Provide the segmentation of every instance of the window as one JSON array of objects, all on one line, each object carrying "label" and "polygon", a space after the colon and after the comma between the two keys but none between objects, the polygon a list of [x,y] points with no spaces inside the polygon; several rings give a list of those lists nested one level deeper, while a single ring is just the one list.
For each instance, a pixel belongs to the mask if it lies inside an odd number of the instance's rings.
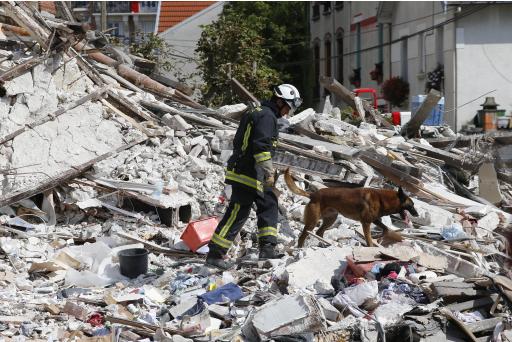
[{"label": "window", "polygon": [[343,72],[344,66],[343,61],[344,63],[343,48],[343,30],[339,29],[337,33],[336,41],[337,61],[337,74],[336,76],[338,81],[342,84],[344,83],[344,76]]},{"label": "window", "polygon": [[123,26],[118,22],[108,22],[107,27],[110,28],[114,28],[114,30],[111,30],[110,33],[113,36],[120,37],[118,36],[123,36]]},{"label": "window", "polygon": [[326,37],[324,46],[325,48],[325,76],[331,77],[329,76],[333,75],[331,74],[332,66],[331,67],[332,55],[331,51],[332,46],[330,36],[329,36],[327,37]]},{"label": "window", "polygon": [[443,65],[444,63],[444,35],[444,30],[443,26],[441,26],[436,29],[436,60],[437,64]]},{"label": "window", "polygon": [[329,1],[326,1],[322,2],[323,6],[323,15],[327,15],[331,13],[331,2]]},{"label": "window", "polygon": [[149,13],[156,12],[157,10],[157,2],[153,1],[143,1],[145,2],[140,2],[140,12],[145,13]]},{"label": "window", "polygon": [[342,1],[335,1],[335,6],[334,6],[337,11],[341,11],[344,7],[344,2]]},{"label": "window", "polygon": [[408,41],[406,37],[404,37],[401,41],[401,77],[404,81],[408,81]]},{"label": "window", "polygon": [[143,34],[149,34],[154,32],[154,22],[148,21],[144,21],[140,23],[141,27],[141,31],[145,33]]},{"label": "window", "polygon": [[362,24],[358,23],[356,25],[356,52],[357,50],[356,57],[356,66],[359,70],[361,67],[361,25]]},{"label": "window", "polygon": [[379,23],[378,26],[378,41],[379,45],[378,52],[378,63],[383,63],[384,57],[384,28],[382,23]]},{"label": "window", "polygon": [[320,76],[320,43],[317,41],[314,46],[314,69],[315,83],[315,87],[314,91],[315,97],[319,96],[320,90],[319,82]]},{"label": "window", "polygon": [[318,3],[316,2],[315,2],[312,7],[312,20],[318,20],[320,16],[320,7]]},{"label": "window", "polygon": [[425,37],[424,33],[420,33],[418,36],[418,55],[419,57],[418,61],[419,69],[418,71],[420,74],[425,72],[425,56],[424,52],[425,48]]}]

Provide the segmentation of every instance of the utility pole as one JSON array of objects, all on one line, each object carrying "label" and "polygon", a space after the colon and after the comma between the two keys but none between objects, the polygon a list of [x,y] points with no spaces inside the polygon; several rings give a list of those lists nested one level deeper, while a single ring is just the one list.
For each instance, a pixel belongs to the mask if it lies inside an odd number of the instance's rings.
[{"label": "utility pole", "polygon": [[101,20],[100,18],[101,26],[101,31],[104,32],[107,30],[107,2],[105,1],[101,1]]}]

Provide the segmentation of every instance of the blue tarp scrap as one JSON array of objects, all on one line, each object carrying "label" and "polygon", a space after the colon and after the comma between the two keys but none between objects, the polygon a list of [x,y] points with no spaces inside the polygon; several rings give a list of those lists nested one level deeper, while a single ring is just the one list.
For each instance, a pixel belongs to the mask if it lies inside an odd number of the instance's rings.
[{"label": "blue tarp scrap", "polygon": [[240,287],[233,283],[228,283],[217,289],[203,294],[198,297],[204,300],[207,304],[211,304],[229,301],[235,301],[245,296],[244,295]]}]

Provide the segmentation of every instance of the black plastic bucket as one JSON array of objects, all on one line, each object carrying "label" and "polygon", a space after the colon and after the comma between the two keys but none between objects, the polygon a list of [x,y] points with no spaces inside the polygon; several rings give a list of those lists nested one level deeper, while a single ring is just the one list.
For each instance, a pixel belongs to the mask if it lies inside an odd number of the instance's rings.
[{"label": "black plastic bucket", "polygon": [[149,251],[144,248],[135,248],[131,249],[128,249],[118,252],[118,256],[120,264],[120,270],[121,274],[127,277],[131,278],[135,278],[142,274],[146,274],[148,269],[148,255]]}]

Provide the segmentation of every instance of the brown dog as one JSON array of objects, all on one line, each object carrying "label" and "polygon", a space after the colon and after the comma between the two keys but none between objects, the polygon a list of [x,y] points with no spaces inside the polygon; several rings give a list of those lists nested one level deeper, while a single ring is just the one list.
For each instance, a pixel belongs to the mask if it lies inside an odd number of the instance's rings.
[{"label": "brown dog", "polygon": [[398,241],[402,240],[401,235],[391,230],[381,221],[381,217],[400,212],[401,218],[406,219],[406,209],[412,216],[418,216],[412,200],[399,187],[399,191],[381,189],[363,188],[324,188],[312,193],[307,192],[296,185],[288,168],[285,173],[285,181],[288,187],[293,193],[310,198],[310,202],[306,205],[304,213],[304,228],[298,240],[298,247],[302,247],[309,232],[313,230],[320,219],[322,219],[322,224],[317,232],[318,236],[323,237],[324,232],[333,225],[337,218],[338,212],[349,219],[360,221],[362,225],[366,242],[369,247],[373,246],[370,227],[372,223],[383,229],[385,237]]}]

